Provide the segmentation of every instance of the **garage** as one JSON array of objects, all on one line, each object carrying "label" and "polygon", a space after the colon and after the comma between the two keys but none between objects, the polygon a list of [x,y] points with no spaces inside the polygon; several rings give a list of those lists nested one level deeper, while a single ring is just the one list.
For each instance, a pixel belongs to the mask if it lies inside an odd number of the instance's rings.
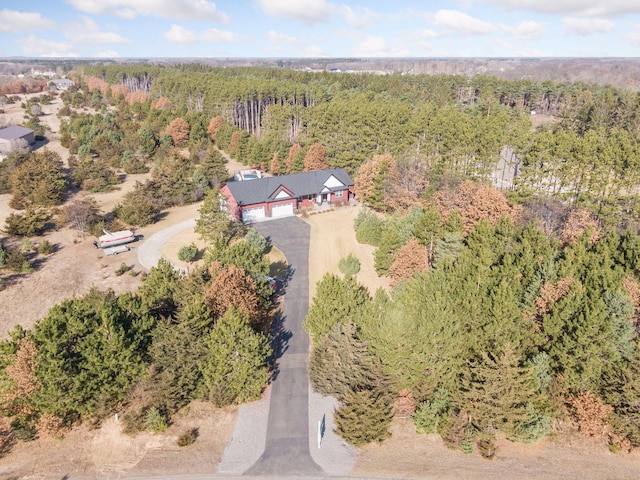
[{"label": "garage", "polygon": [[242,221],[245,222],[253,220],[265,218],[265,210],[263,206],[259,207],[249,208],[242,210]]},{"label": "garage", "polygon": [[271,210],[271,216],[273,217],[290,216],[294,214],[293,203],[288,203],[286,204],[274,205]]}]

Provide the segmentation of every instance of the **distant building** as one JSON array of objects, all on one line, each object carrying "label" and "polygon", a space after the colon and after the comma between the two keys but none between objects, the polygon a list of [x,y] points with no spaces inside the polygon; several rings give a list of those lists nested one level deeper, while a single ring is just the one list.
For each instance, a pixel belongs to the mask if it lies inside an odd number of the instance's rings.
[{"label": "distant building", "polygon": [[76,84],[71,80],[67,79],[58,79],[53,81],[53,82],[55,86],[58,90],[64,90],[70,87],[72,87]]},{"label": "distant building", "polygon": [[19,126],[10,126],[0,130],[0,153],[9,153],[21,147],[31,145],[35,143],[35,133],[33,130]]}]

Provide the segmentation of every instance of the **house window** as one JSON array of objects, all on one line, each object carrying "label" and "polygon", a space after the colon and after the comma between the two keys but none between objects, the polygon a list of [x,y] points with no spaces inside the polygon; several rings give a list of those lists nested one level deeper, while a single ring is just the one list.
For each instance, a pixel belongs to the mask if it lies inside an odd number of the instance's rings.
[{"label": "house window", "polygon": [[313,200],[315,196],[313,194],[309,194],[311,195],[308,195],[308,200]]},{"label": "house window", "polygon": [[343,190],[339,190],[341,191],[336,191],[335,193],[335,197],[338,198],[343,198],[344,192]]}]

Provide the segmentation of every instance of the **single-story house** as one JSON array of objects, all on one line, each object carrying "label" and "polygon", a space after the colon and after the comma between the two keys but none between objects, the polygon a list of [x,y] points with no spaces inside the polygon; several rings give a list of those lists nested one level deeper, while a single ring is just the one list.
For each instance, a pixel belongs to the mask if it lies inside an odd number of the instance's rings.
[{"label": "single-story house", "polygon": [[9,153],[17,148],[22,147],[27,145],[31,145],[35,143],[35,133],[33,130],[20,126],[11,126],[0,129],[0,153]]},{"label": "single-story house", "polygon": [[72,80],[66,79],[55,79],[57,80],[53,80],[53,82],[55,86],[58,90],[62,90],[67,89],[74,86],[75,84]]},{"label": "single-story house", "polygon": [[313,207],[317,205],[330,204],[349,201],[353,196],[353,188],[354,182],[345,170],[340,168],[314,171],[288,175],[258,178],[247,181],[231,181],[222,187],[221,192],[225,198],[228,213],[239,220],[246,222],[259,219],[292,215],[299,209]]}]

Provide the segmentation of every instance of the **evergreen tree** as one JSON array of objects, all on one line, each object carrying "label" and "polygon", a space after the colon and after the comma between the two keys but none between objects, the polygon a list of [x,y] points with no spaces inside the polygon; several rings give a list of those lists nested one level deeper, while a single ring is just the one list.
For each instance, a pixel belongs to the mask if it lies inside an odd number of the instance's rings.
[{"label": "evergreen tree", "polygon": [[327,333],[320,337],[312,352],[309,365],[309,373],[311,384],[314,390],[325,395],[330,395],[341,401],[345,400],[350,392],[368,389],[376,389],[384,391],[387,387],[381,364],[367,349],[367,345],[358,338],[357,327],[352,321],[341,324],[337,324]]},{"label": "evergreen tree", "polygon": [[[469,414],[472,424],[481,432],[491,433],[496,430],[503,432],[508,438],[519,440],[534,440],[538,438],[528,438],[532,425],[539,421],[544,422],[543,412],[544,400],[537,387],[533,368],[520,366],[520,360],[512,346],[506,343],[501,352],[497,354],[484,353],[481,359],[471,364],[469,371],[462,379],[462,397],[465,401],[458,406]],[[540,437],[548,432],[543,429],[539,430]]]},{"label": "evergreen tree", "polygon": [[387,395],[375,390],[360,390],[348,392],[343,404],[336,410],[335,417],[336,432],[349,443],[358,447],[374,442],[380,443],[390,436],[389,427],[392,420],[392,408]]},{"label": "evergreen tree", "polygon": [[352,277],[348,276],[343,279],[335,275],[327,273],[318,283],[316,293],[303,326],[315,343],[323,335],[327,333],[336,325],[341,324],[350,320],[357,324],[361,321],[361,317],[370,298],[367,290],[363,287]]},{"label": "evergreen tree", "polygon": [[212,190],[206,194],[203,204],[198,211],[200,215],[196,221],[196,225],[194,230],[204,242],[212,243],[219,238],[228,240],[239,234],[242,230],[243,226],[230,218],[227,212],[222,208],[223,198],[218,192]]},{"label": "evergreen tree", "polygon": [[218,322],[205,341],[207,349],[207,356],[202,366],[202,371],[204,386],[204,396],[218,406],[237,404],[258,399],[269,378],[268,360],[271,354],[270,341],[269,337],[261,333],[256,332],[247,324],[247,318],[233,306]]}]

